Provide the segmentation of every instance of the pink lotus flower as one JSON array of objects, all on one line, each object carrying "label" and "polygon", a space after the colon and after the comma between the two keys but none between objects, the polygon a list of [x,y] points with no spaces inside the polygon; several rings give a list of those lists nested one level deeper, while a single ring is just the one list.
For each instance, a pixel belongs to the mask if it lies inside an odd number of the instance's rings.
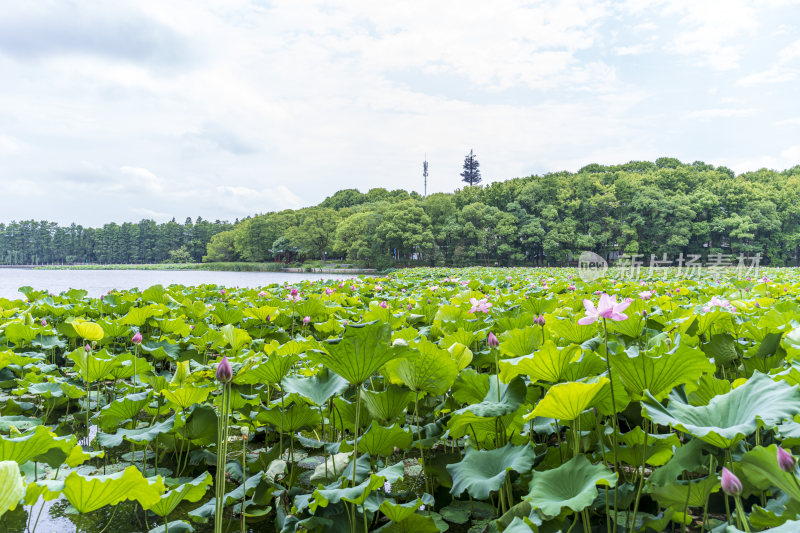
[{"label": "pink lotus flower", "polygon": [[326,295],[330,295],[333,294],[334,291],[330,288],[329,287],[325,289],[325,293]]},{"label": "pink lotus flower", "polygon": [[570,291],[574,291],[576,290],[576,286],[574,284],[570,284],[568,287],[568,288]]},{"label": "pink lotus flower", "polygon": [[598,319],[610,319],[616,321],[628,320],[628,316],[622,312],[630,305],[631,301],[617,302],[616,297],[603,293],[600,298],[597,308],[589,299],[583,299],[586,315],[577,322],[581,325],[586,325],[594,323]]},{"label": "pink lotus flower", "polygon": [[714,296],[712,298],[703,308],[705,312],[709,311],[714,307],[719,307],[725,309],[732,310],[736,311],[732,306],[728,300]]},{"label": "pink lotus flower", "polygon": [[385,309],[388,308],[388,303],[385,301],[381,301],[379,305],[380,305],[380,307]]},{"label": "pink lotus flower", "polygon": [[303,319],[303,324],[307,326],[308,325],[310,324],[311,320],[310,316],[305,316]]},{"label": "pink lotus flower", "polygon": [[266,292],[262,291],[261,290],[258,294],[259,297],[264,297],[268,294]]},{"label": "pink lotus flower", "polygon": [[220,295],[224,296],[226,293],[227,292],[223,289],[224,290],[220,290]]},{"label": "pink lotus flower", "polygon": [[779,466],[782,471],[789,473],[793,473],[795,470],[795,465],[796,461],[794,457],[788,452],[783,448],[779,446],[777,449],[777,461]]},{"label": "pink lotus flower", "polygon": [[475,298],[471,298],[470,303],[472,306],[469,313],[475,313],[480,312],[487,313],[489,312],[489,308],[493,306],[493,304],[488,302],[488,299],[484,298],[479,300]]},{"label": "pink lotus flower", "polygon": [[487,345],[491,348],[495,348],[499,346],[499,341],[493,332],[490,332],[487,337]]},{"label": "pink lotus flower", "polygon": [[137,331],[133,336],[130,341],[134,344],[141,344],[143,340],[141,333]]},{"label": "pink lotus flower", "polygon": [[232,377],[232,368],[226,356],[224,356],[220,362],[217,367],[216,372],[216,379],[223,383],[227,383],[231,381]]},{"label": "pink lotus flower", "polygon": [[742,491],[742,484],[738,477],[725,467],[723,467],[721,477],[721,488],[727,495],[738,496]]},{"label": "pink lotus flower", "polygon": [[638,293],[638,296],[643,300],[648,300],[653,296],[653,292],[651,291],[643,291]]}]

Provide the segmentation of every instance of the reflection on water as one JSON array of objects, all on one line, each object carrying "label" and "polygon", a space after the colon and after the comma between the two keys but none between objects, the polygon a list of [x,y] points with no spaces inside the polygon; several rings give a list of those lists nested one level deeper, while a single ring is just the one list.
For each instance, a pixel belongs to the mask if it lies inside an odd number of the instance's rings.
[{"label": "reflection on water", "polygon": [[193,285],[212,284],[228,287],[262,287],[276,283],[297,283],[306,280],[335,279],[344,279],[354,276],[341,274],[303,273],[183,271],[129,270],[44,270],[4,268],[0,270],[0,297],[15,299],[25,297],[17,290],[23,286],[30,286],[37,290],[47,290],[55,294],[73,288],[87,290],[90,297],[98,297],[113,289],[128,289],[136,287],[142,290],[153,285],[160,284],[166,287],[171,284]]}]

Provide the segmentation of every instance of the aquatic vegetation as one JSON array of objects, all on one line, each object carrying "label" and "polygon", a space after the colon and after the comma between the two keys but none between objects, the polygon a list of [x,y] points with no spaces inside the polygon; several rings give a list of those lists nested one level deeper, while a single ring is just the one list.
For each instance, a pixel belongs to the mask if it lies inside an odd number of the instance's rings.
[{"label": "aquatic vegetation", "polygon": [[154,287],[141,291],[116,291],[94,300],[78,289],[56,295],[23,287],[24,299],[0,301],[0,521],[33,531],[55,504],[65,506],[76,529],[91,531],[416,531],[661,531],[665,530],[790,531],[800,518],[800,482],[795,457],[800,447],[800,270],[775,268],[756,278],[721,269],[690,280],[667,271],[650,280],[602,278],[585,283],[570,269],[413,269],[379,277],[311,282],[246,289],[211,285]]}]

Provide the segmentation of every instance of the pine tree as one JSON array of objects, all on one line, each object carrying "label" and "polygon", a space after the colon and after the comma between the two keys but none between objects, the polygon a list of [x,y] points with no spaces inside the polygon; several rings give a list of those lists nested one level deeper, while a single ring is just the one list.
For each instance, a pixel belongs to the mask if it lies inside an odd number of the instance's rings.
[{"label": "pine tree", "polygon": [[463,181],[467,183],[471,186],[479,184],[481,181],[481,176],[479,168],[480,165],[476,157],[471,149],[469,154],[465,158],[463,166],[463,171],[460,175]]}]

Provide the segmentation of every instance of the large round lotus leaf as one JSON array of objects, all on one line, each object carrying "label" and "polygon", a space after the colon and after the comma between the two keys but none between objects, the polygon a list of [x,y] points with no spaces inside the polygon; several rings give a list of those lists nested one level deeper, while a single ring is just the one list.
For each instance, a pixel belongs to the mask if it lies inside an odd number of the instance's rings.
[{"label": "large round lotus leaf", "polygon": [[341,394],[348,388],[348,384],[346,380],[334,373],[323,370],[315,376],[309,378],[293,377],[286,377],[280,382],[284,390],[289,393],[296,393],[302,396],[317,406],[322,406],[333,396]]},{"label": "large round lotus leaf", "polygon": [[544,514],[551,517],[559,514],[563,508],[567,507],[573,511],[578,512],[591,505],[598,493],[596,485],[615,487],[618,476],[602,464],[592,465],[586,457],[581,454],[555,469],[542,472],[535,472],[530,485],[530,492],[525,498],[534,509],[538,509]]},{"label": "large round lotus leaf", "polygon": [[85,477],[74,471],[69,474],[64,482],[64,495],[79,512],[86,513],[108,505],[115,505],[121,501],[132,500],[138,501],[143,508],[147,509],[159,502],[165,488],[160,477],[153,481],[144,478],[139,470],[134,466],[130,466],[123,471],[114,474]]},{"label": "large round lotus leaf", "polygon": [[24,493],[24,487],[18,464],[14,461],[0,461],[0,517],[8,510],[13,510],[23,497]]},{"label": "large round lotus leaf", "polygon": [[104,331],[101,326],[93,322],[81,322],[79,323],[73,322],[72,325],[78,335],[82,338],[88,341],[99,341],[103,339],[104,335]]},{"label": "large round lotus leaf", "polygon": [[662,399],[674,388],[682,384],[695,381],[704,374],[712,373],[717,369],[700,350],[686,346],[680,345],[671,351],[655,357],[639,352],[635,347],[627,353],[620,353],[611,355],[613,369],[620,377],[627,390],[632,394],[641,395],[645,390],[649,390],[655,398]]},{"label": "large round lotus leaf", "polygon": [[462,461],[445,466],[452,477],[453,483],[451,492],[454,496],[458,496],[466,490],[472,498],[483,500],[488,499],[490,492],[499,490],[505,480],[508,471],[525,472],[532,468],[535,457],[535,451],[529,445],[519,446],[508,444],[500,448],[486,451],[469,448]]},{"label": "large round lotus leaf", "polygon": [[759,420],[768,425],[775,425],[800,413],[800,390],[782,381],[776,382],[766,375],[756,372],[747,382],[725,394],[713,397],[707,406],[693,406],[683,400],[677,395],[671,395],[668,405],[663,407],[651,394],[646,393],[646,399],[643,403],[643,415],[658,424],[667,425],[701,439],[708,443],[721,448],[727,448],[755,431]]},{"label": "large round lotus leaf", "polygon": [[532,412],[525,416],[525,420],[529,420],[535,417],[543,417],[564,420],[574,420],[585,410],[592,406],[599,393],[610,381],[602,376],[596,383],[571,382],[559,384],[552,386],[536,406]]},{"label": "large round lotus leaf", "polygon": [[427,392],[431,394],[442,395],[451,387],[459,372],[459,367],[448,351],[438,348],[436,344],[429,341],[424,340],[414,345],[415,350],[410,352],[407,356],[388,361],[381,372],[394,384],[399,385],[403,384],[415,392]]}]

